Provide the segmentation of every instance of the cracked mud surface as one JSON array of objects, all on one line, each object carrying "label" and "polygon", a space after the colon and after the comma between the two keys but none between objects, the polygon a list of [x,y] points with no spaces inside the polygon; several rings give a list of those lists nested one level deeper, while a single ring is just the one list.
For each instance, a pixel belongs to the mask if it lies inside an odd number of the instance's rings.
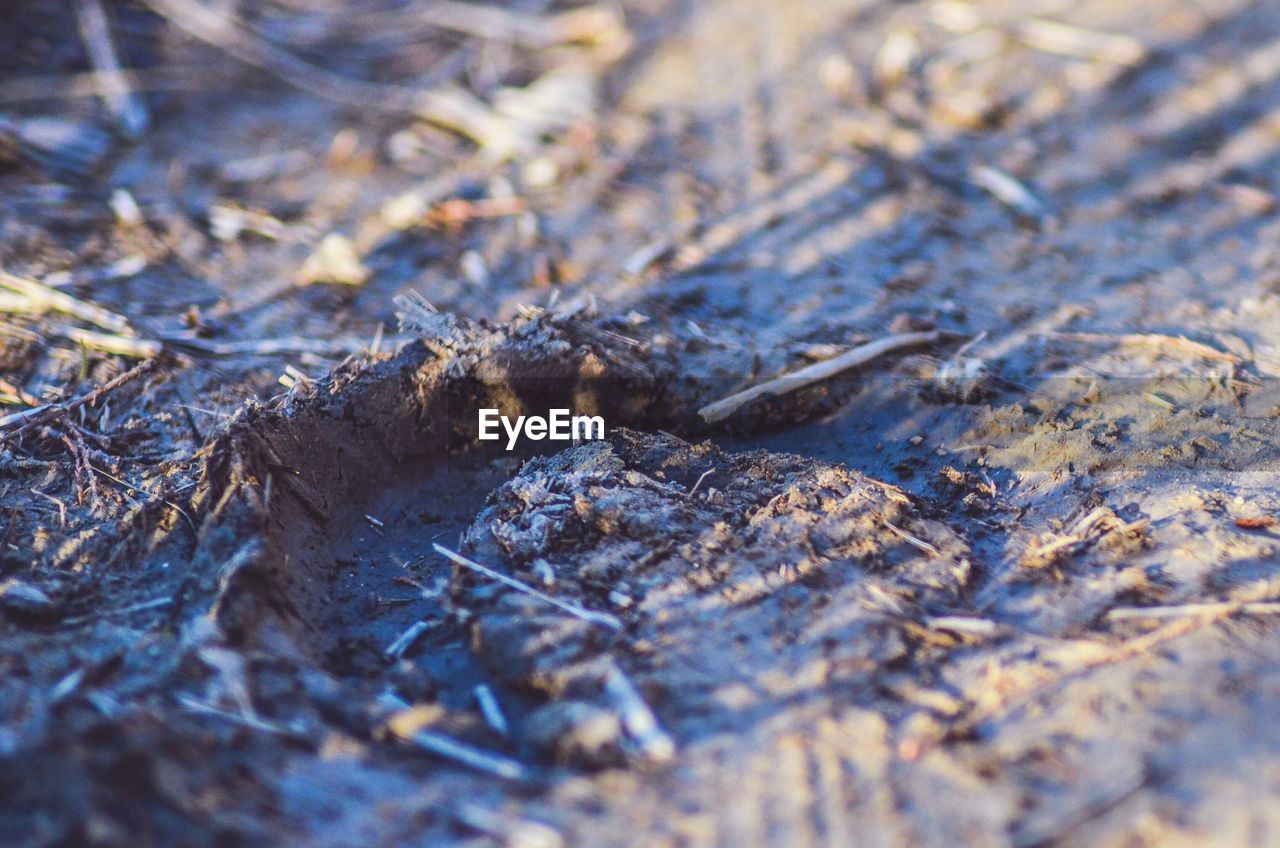
[{"label": "cracked mud surface", "polygon": [[[486,164],[457,139],[423,128],[416,160],[393,161],[385,147],[406,122],[335,106],[189,43],[128,3],[119,12],[144,64],[191,54],[219,69],[218,87],[156,94],[153,130],[79,183],[22,167],[0,173],[0,263],[123,314],[146,335],[185,333],[219,345],[283,338],[318,342],[282,353],[206,358],[187,348],[63,425],[7,442],[0,453],[0,843],[18,845],[424,844],[1243,845],[1277,841],[1280,656],[1276,641],[1280,316],[1276,269],[1280,17],[1264,2],[982,3],[971,31],[958,31],[957,3],[640,1],[623,3],[634,41],[629,56],[602,73],[596,123],[541,150],[561,169],[553,186],[527,185],[525,163]],[[62,344],[62,317],[4,315],[2,391],[72,397],[125,371],[127,360]],[[703,425],[700,405],[891,332],[945,330],[947,338]],[[565,406],[606,416],[608,440],[514,453],[478,447],[474,409],[484,404],[515,414]],[[14,77],[82,69],[57,7],[34,4],[0,29],[26,46],[0,60]],[[1147,52],[1127,66],[1030,48],[1027,21],[1039,16],[1137,39]],[[408,187],[430,200],[521,201],[527,213],[387,231],[382,210]],[[300,266],[328,231],[351,233],[370,277],[360,288],[293,285]],[[543,60],[462,41],[469,82],[527,80]],[[449,563],[435,543],[617,624],[605,627]],[[985,164],[1033,186],[1045,208],[1029,220],[972,181]],[[211,203],[258,211],[282,224],[274,236],[214,234]],[[876,55],[891,32],[915,37],[919,59],[901,81],[876,80]],[[394,334],[393,295],[411,288],[441,309]],[[421,743],[443,738],[494,758],[474,769]],[[121,186],[142,204],[142,225],[121,223],[109,204]],[[308,377],[281,395],[275,380],[287,363]],[[477,691],[496,699],[507,727],[486,718]],[[266,152],[284,164],[239,179]],[[119,275],[116,263],[141,255],[143,270]]]}]

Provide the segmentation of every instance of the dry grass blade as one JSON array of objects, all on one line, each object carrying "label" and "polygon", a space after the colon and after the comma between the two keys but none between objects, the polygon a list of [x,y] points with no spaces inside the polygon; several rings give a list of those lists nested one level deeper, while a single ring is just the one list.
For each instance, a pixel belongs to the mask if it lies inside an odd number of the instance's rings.
[{"label": "dry grass blade", "polygon": [[126,318],[96,305],[79,299],[38,282],[0,270],[0,286],[24,298],[28,306],[25,311],[36,312],[57,311],[121,335],[133,337],[134,333]]},{"label": "dry grass blade", "polygon": [[987,619],[965,616],[935,616],[926,618],[925,624],[932,629],[951,631],[961,635],[981,638],[985,638],[997,635],[1000,631],[1000,626],[997,622]]},{"label": "dry grass blade", "polygon": [[969,178],[973,183],[1019,215],[1029,219],[1042,222],[1052,218],[1053,213],[1049,205],[1027,186],[1006,172],[987,165],[981,165],[970,169]]},{"label": "dry grass blade", "polygon": [[493,730],[504,736],[509,735],[510,729],[509,724],[494,693],[488,685],[478,684],[472,689],[483,717]]},{"label": "dry grass blade", "polygon": [[553,597],[517,580],[471,560],[436,543],[432,543],[434,550],[451,561],[514,589],[539,599],[589,623],[601,625],[611,630],[618,631],[622,629],[622,623],[615,617],[608,614],[589,610]]},{"label": "dry grass blade", "polygon": [[885,521],[884,526],[892,532],[914,547],[927,553],[934,558],[942,556],[941,552],[937,547],[922,539],[898,527],[889,521]]},{"label": "dry grass blade", "polygon": [[159,341],[166,347],[214,357],[259,356],[275,356],[289,354],[313,354],[319,356],[349,355],[364,350],[367,346],[362,340],[337,338],[326,340],[312,339],[300,337],[285,337],[273,339],[256,339],[228,342],[215,342],[191,336],[162,335]]},{"label": "dry grass blade", "polygon": [[107,334],[76,328],[70,328],[63,333],[68,339],[89,349],[109,354],[142,359],[150,359],[159,356],[162,351],[162,344],[158,341],[150,339],[140,339],[121,335]]},{"label": "dry grass blade", "polygon": [[1271,615],[1280,614],[1280,602],[1254,601],[1256,602],[1214,602],[1148,607],[1126,607],[1114,609],[1108,612],[1106,618],[1110,621],[1151,620],[1172,618],[1199,617],[1219,617],[1236,613],[1243,613],[1255,615]]},{"label": "dry grass blade", "polygon": [[441,806],[441,812],[466,827],[493,838],[497,844],[519,848],[563,848],[565,841],[558,831],[544,823],[526,819],[513,818],[509,813],[489,810],[477,804],[467,803],[453,803]]},{"label": "dry grass blade", "polygon": [[1091,30],[1041,18],[1032,18],[1022,22],[1017,31],[1018,36],[1024,44],[1034,49],[1056,54],[1126,66],[1136,65],[1146,57],[1147,49],[1142,43],[1132,37]]},{"label": "dry grass blade", "polygon": [[370,15],[363,23],[369,28],[384,32],[393,28],[398,32],[419,32],[425,29],[442,29],[489,41],[509,43],[527,49],[542,49],[572,42],[603,43],[622,37],[625,32],[618,14],[612,9],[602,6],[590,6],[550,15],[533,14],[492,4],[463,3],[452,0],[434,0],[428,4],[419,3],[391,14]]},{"label": "dry grass blade", "polygon": [[102,100],[122,131],[131,138],[139,137],[148,127],[150,120],[145,101],[134,89],[130,74],[122,68],[111,33],[110,22],[100,0],[76,0],[74,8],[81,36],[98,77]]},{"label": "dry grass blade", "polygon": [[426,632],[430,626],[427,621],[416,621],[404,631],[383,651],[387,657],[394,660],[399,660],[412,644]]},{"label": "dry grass blade", "polygon": [[529,779],[530,773],[522,764],[514,760],[473,747],[438,732],[427,730],[418,730],[409,736],[405,740],[429,752],[454,761],[479,771],[485,772],[500,778],[521,781]]},{"label": "dry grass blade", "polygon": [[758,385],[702,407],[698,413],[707,423],[714,423],[725,419],[742,406],[758,398],[768,395],[781,395],[798,390],[869,362],[885,354],[906,348],[934,343],[944,337],[940,331],[928,331],[901,334],[873,341],[853,349],[839,356],[808,366]]},{"label": "dry grass blade", "polygon": [[659,724],[650,706],[645,702],[626,675],[616,666],[610,669],[604,680],[604,691],[606,698],[617,712],[631,743],[639,754],[651,762],[658,763],[670,761],[676,753],[676,743]]},{"label": "dry grass blade", "polygon": [[232,711],[199,700],[185,695],[179,695],[176,700],[187,711],[199,714],[216,717],[251,729],[310,742],[312,737],[295,728],[263,720],[255,716]]},{"label": "dry grass blade", "polygon": [[522,781],[531,777],[530,770],[520,762],[498,754],[475,747],[430,728],[434,715],[430,708],[420,707],[411,707],[392,693],[387,693],[379,700],[396,711],[386,720],[385,729],[393,737],[414,745],[432,754],[451,760],[467,767],[505,779]]}]

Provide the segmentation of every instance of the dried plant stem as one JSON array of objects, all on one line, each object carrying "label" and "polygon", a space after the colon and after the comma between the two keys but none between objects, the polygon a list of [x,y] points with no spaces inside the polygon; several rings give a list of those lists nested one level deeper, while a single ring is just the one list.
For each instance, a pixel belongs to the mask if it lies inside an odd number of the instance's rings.
[{"label": "dried plant stem", "polygon": [[528,49],[542,49],[572,42],[590,42],[616,37],[622,23],[613,11],[605,6],[588,6],[556,14],[533,14],[492,4],[461,3],[454,0],[434,0],[425,4],[415,4],[398,13],[372,15],[366,20],[356,20],[377,31],[413,32],[425,29],[442,29],[488,41],[509,43]]},{"label": "dried plant stem", "polygon": [[99,80],[101,98],[122,131],[130,137],[137,138],[147,129],[150,120],[145,100],[135,91],[129,72],[123,69],[111,33],[110,22],[100,0],[78,0],[73,4],[80,33]]},{"label": "dried plant stem", "polygon": [[926,618],[924,623],[931,629],[952,631],[961,635],[983,638],[994,636],[1000,632],[1000,625],[996,622],[988,619],[966,616],[951,616],[934,616]]},{"label": "dried plant stem", "polygon": [[399,660],[412,644],[431,627],[428,622],[419,620],[411,625],[396,638],[383,653],[390,659]]},{"label": "dried plant stem", "polygon": [[671,760],[676,752],[675,742],[659,724],[652,710],[620,668],[614,666],[607,672],[603,684],[605,697],[617,712],[631,743],[639,754],[651,762],[659,763]]},{"label": "dried plant stem", "polygon": [[411,743],[422,749],[441,757],[452,760],[466,766],[504,779],[522,781],[530,778],[529,770],[519,762],[466,744],[436,731],[420,729],[403,738],[405,742]]},{"label": "dried plant stem", "polygon": [[155,366],[156,360],[147,360],[83,395],[69,401],[52,403],[0,417],[0,429],[15,425],[15,429],[5,432],[0,432],[0,443],[29,429],[52,421],[82,406],[91,405],[112,391],[150,372]]},{"label": "dried plant stem", "polygon": [[478,684],[472,689],[483,717],[493,730],[504,736],[509,735],[510,727],[498,701],[491,688],[483,684]]},{"label": "dried plant stem", "polygon": [[70,328],[63,334],[70,340],[88,349],[110,354],[141,359],[151,359],[159,356],[162,351],[162,344],[156,340],[135,338],[123,335],[107,334],[76,328]]},{"label": "dried plant stem", "polygon": [[698,413],[708,424],[723,420],[744,405],[758,398],[768,395],[781,395],[798,390],[869,362],[883,355],[897,350],[936,342],[944,336],[939,330],[896,335],[870,342],[833,358],[808,366],[758,385],[702,407]]},{"label": "dried plant stem", "polygon": [[[118,334],[133,337],[133,331],[126,318],[96,305],[79,299],[33,280],[15,275],[0,269],[0,288],[11,290],[26,301],[24,311],[36,312],[57,311]],[[21,305],[15,301],[14,306]]]},{"label": "dried plant stem", "polygon": [[1110,621],[1149,620],[1172,618],[1197,617],[1219,617],[1236,613],[1243,613],[1257,615],[1269,615],[1280,614],[1280,602],[1256,601],[1252,602],[1211,602],[1149,607],[1124,607],[1114,609],[1108,612],[1106,618]]},{"label": "dried plant stem", "polygon": [[287,354],[309,353],[321,356],[344,355],[360,352],[366,348],[366,344],[360,339],[338,339],[322,340],[297,337],[288,337],[227,342],[215,342],[190,336],[161,336],[160,340],[165,346],[215,357],[256,356],[273,356]]},{"label": "dried plant stem", "polygon": [[1135,66],[1147,56],[1147,48],[1139,41],[1129,36],[1097,31],[1042,18],[1031,18],[1024,21],[1016,28],[1016,34],[1023,43],[1036,50],[1083,59],[1104,62],[1124,66]]},{"label": "dried plant stem", "polygon": [[402,86],[353,80],[307,62],[264,39],[240,21],[221,14],[193,0],[143,0],[151,9],[194,37],[226,52],[240,61],[267,72],[300,89],[335,102],[362,109],[372,107],[395,113],[412,114],[456,130],[475,139],[491,135],[492,111],[472,95],[460,89],[418,91]]},{"label": "dried plant stem", "polygon": [[432,543],[434,550],[451,561],[514,589],[539,599],[587,622],[601,625],[611,630],[618,631],[622,629],[622,623],[615,617],[608,614],[589,610],[553,597],[536,589],[531,586],[471,560],[436,543]]},{"label": "dried plant stem", "polygon": [[936,558],[942,556],[941,551],[935,546],[926,541],[915,536],[900,528],[888,521],[884,521],[884,526],[892,532],[914,547],[927,553]]}]

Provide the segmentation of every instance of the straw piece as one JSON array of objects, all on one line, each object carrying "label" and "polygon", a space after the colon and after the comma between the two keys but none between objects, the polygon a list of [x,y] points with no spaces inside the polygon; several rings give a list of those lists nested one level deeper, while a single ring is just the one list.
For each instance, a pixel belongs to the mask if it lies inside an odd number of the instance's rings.
[{"label": "straw piece", "polygon": [[758,398],[768,395],[781,395],[798,390],[869,362],[885,354],[905,348],[937,342],[943,335],[939,330],[896,335],[870,342],[831,359],[819,362],[737,393],[702,407],[698,412],[705,422],[714,423],[725,419],[742,406]]}]

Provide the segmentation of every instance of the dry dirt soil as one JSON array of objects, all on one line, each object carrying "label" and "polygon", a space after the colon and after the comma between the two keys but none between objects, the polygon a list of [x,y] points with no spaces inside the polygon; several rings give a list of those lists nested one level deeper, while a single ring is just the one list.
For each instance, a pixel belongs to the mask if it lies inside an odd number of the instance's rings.
[{"label": "dry dirt soil", "polygon": [[[213,4],[157,0],[106,4],[115,46],[146,106],[142,126],[100,101],[81,29],[95,2],[12,3],[0,26],[0,440],[0,845],[60,845],[1280,845],[1280,216],[1280,8],[1262,0],[906,0],[624,0],[614,7],[519,1],[486,30],[475,7],[436,2]],[[476,440],[477,408],[523,413],[563,406],[605,416],[608,439],[506,450]],[[706,403],[885,336],[925,330],[937,336],[796,392],[764,396],[710,425],[697,414]],[[539,591],[531,595],[444,557],[437,545]],[[441,119],[448,97],[462,97],[480,123]]]}]

